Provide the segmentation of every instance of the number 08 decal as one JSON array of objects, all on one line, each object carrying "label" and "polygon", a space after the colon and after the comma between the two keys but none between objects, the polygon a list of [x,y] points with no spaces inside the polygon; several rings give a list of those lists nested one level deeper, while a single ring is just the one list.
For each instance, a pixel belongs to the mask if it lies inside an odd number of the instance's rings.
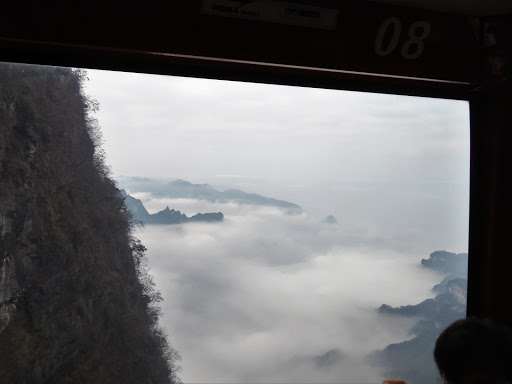
[{"label": "number 08 decal", "polygon": [[[402,24],[399,18],[395,17],[390,17],[382,23],[378,31],[375,42],[375,53],[380,56],[387,56],[396,50],[399,42],[402,30]],[[431,31],[431,25],[424,21],[416,21],[409,26],[408,33],[408,38],[401,47],[400,52],[401,56],[406,59],[416,59],[422,55],[424,48],[424,44],[423,40],[429,36]],[[388,44],[384,47],[384,38],[388,31],[391,30],[391,39]]]}]

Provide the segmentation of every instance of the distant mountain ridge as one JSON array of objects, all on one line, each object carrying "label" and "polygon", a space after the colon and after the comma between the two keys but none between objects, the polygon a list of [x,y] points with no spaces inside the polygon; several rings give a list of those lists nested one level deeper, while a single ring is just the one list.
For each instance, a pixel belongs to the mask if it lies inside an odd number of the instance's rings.
[{"label": "distant mountain ridge", "polygon": [[394,314],[405,316],[420,316],[426,320],[435,321],[439,323],[451,323],[464,314],[466,307],[467,285],[467,279],[459,278],[448,281],[445,291],[432,299],[427,299],[416,305],[409,305],[397,307],[392,307],[384,303],[379,309],[379,313]]},{"label": "distant mountain ridge", "polygon": [[131,195],[127,194],[125,190],[121,190],[121,194],[125,197],[125,203],[135,219],[139,220],[145,224],[179,224],[189,222],[213,222],[222,221],[224,217],[223,213],[219,212],[213,213],[199,213],[191,217],[169,208],[168,205],[165,209],[154,214],[150,214],[144,206],[141,200],[135,198]]},{"label": "distant mountain ridge", "polygon": [[467,253],[456,254],[442,250],[431,253],[429,259],[422,259],[421,264],[425,267],[448,275],[441,283],[434,286],[432,290],[438,294],[432,299],[427,299],[418,304],[395,307],[385,304],[378,309],[378,313],[394,316],[416,317],[421,318],[409,332],[413,337],[409,340],[400,343],[392,344],[372,356],[375,363],[387,368],[385,374],[389,377],[399,377],[413,384],[441,383],[433,358],[433,351],[436,339],[442,331],[455,320],[465,317],[467,301],[467,267],[468,257]]},{"label": "distant mountain ridge", "polygon": [[458,254],[442,250],[433,252],[429,255],[429,259],[422,259],[421,264],[425,267],[433,269],[444,273],[448,273],[467,276],[468,260],[468,253],[460,253]]},{"label": "distant mountain ridge", "polygon": [[284,210],[290,214],[299,214],[303,212],[302,208],[298,205],[285,201],[266,197],[253,193],[249,193],[234,189],[229,189],[224,191],[220,191],[207,184],[195,184],[180,179],[166,183],[144,178],[133,178],[123,179],[120,183],[123,187],[132,191],[145,192],[150,192],[156,197],[179,198],[189,198],[203,200],[220,203],[234,202],[240,204],[276,207]]},{"label": "distant mountain ridge", "polygon": [[424,267],[448,274],[439,284],[435,285],[432,289],[433,292],[438,294],[442,293],[446,290],[448,283],[452,280],[459,278],[466,278],[468,273],[468,253],[460,253],[458,254],[441,250],[443,251],[436,251],[430,254],[429,259],[422,259],[421,263]]}]

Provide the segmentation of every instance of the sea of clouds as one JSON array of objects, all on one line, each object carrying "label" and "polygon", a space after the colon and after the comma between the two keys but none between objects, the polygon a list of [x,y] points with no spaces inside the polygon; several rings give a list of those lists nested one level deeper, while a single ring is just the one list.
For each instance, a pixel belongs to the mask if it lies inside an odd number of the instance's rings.
[{"label": "sea of clouds", "polygon": [[218,204],[192,199],[154,199],[150,194],[134,193],[152,214],[168,206],[189,215],[201,212],[224,212],[224,222],[210,223],[189,223],[181,225],[148,225],[135,234],[146,245],[152,275],[163,297],[161,325],[167,330],[172,345],[182,356],[182,380],[186,383],[327,383],[370,383],[382,381],[380,368],[369,363],[368,356],[372,351],[412,338],[409,330],[416,320],[385,316],[375,311],[383,302],[395,306],[417,303],[433,295],[431,288],[443,278],[440,274],[421,268],[419,261],[428,255],[399,246],[393,238],[379,236],[346,223],[328,224],[307,214],[289,215],[275,208],[230,204]]},{"label": "sea of clouds", "polygon": [[[127,192],[142,200],[151,214],[168,206],[190,216],[200,212],[224,212],[225,220],[219,223],[189,223],[181,225],[148,226],[136,233],[148,249],[147,253],[156,284],[164,298],[162,324],[168,331],[170,341],[182,356],[182,378],[185,383],[313,382],[360,383],[381,382],[379,367],[372,367],[365,357],[373,351],[410,338],[409,330],[415,319],[388,318],[375,311],[382,303],[398,306],[417,303],[433,295],[430,289],[444,278],[420,267],[420,260],[439,248],[454,252],[467,252],[469,184],[469,104],[465,101],[433,99],[188,78],[155,76],[91,70],[88,90],[102,105],[96,115],[103,131],[108,162],[120,182],[124,175],[186,180],[195,183],[207,183],[222,190],[233,188],[299,204],[306,213],[292,216],[272,208],[220,204],[188,199],[158,199],[140,190]],[[331,226],[322,222],[326,215],[334,215],[339,223]]]}]

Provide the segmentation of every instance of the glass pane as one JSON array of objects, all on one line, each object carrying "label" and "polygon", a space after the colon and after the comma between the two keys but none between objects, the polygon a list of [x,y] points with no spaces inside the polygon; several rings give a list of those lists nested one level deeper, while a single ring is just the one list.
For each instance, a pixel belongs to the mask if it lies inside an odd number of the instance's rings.
[{"label": "glass pane", "polygon": [[[467,261],[469,149],[469,109],[468,102],[209,80],[90,71],[89,93],[101,103],[98,118],[103,129],[108,159],[115,178],[139,206],[143,204],[149,213],[137,217],[147,222],[138,235],[147,247],[151,269],[165,300],[163,322],[182,357],[182,379],[187,382],[378,382],[387,377],[402,377],[412,383],[430,383],[438,378],[432,356],[433,343],[441,330],[453,320],[465,316]],[[222,212],[223,220],[190,221],[195,214]],[[163,211],[168,207],[188,216],[177,225],[176,213]]]}]

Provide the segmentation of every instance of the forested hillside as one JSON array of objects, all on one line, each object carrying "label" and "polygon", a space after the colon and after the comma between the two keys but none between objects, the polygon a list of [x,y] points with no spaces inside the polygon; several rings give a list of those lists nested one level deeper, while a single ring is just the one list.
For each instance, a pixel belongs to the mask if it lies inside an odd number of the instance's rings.
[{"label": "forested hillside", "polygon": [[0,64],[0,383],[166,383],[178,381],[176,361],[179,356],[167,343],[163,333],[157,326],[159,296],[145,268],[143,246],[131,236],[131,218],[118,189],[108,175],[101,150],[97,148],[98,129],[89,114],[97,106],[82,93],[85,72],[70,69]]}]

